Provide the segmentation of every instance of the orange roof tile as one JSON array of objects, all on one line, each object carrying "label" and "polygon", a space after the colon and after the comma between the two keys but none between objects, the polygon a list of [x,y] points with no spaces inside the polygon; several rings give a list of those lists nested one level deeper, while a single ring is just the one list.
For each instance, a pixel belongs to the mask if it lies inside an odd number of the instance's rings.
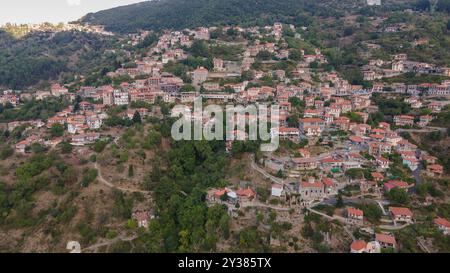
[{"label": "orange roof tile", "polygon": [[367,244],[365,241],[361,240],[357,240],[352,243],[350,247],[351,249],[356,251],[360,251],[366,248]]},{"label": "orange roof tile", "polygon": [[393,244],[393,245],[397,243],[396,242],[395,237],[394,237],[390,235],[384,234],[379,234],[379,233],[375,235],[376,241],[384,243]]},{"label": "orange roof tile", "polygon": [[363,216],[363,211],[352,207],[348,207],[350,208],[347,208],[347,212],[349,215],[362,216]]},{"label": "orange roof tile", "polygon": [[443,218],[438,217],[438,219],[437,217],[434,221],[435,224],[446,227],[446,228],[450,228],[450,222],[447,220]]},{"label": "orange roof tile", "polygon": [[389,211],[395,216],[398,215],[411,216],[412,218],[413,214],[410,209],[403,207],[389,207]]}]

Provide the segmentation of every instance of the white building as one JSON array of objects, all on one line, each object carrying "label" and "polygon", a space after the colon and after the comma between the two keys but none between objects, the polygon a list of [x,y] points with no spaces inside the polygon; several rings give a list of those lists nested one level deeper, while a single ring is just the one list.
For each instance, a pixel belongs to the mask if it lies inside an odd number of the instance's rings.
[{"label": "white building", "polygon": [[117,105],[128,105],[129,101],[129,95],[127,91],[123,91],[118,89],[115,89],[113,93],[114,104]]},{"label": "white building", "polygon": [[283,193],[283,186],[278,184],[273,184],[271,190],[271,195],[277,197],[281,197]]}]

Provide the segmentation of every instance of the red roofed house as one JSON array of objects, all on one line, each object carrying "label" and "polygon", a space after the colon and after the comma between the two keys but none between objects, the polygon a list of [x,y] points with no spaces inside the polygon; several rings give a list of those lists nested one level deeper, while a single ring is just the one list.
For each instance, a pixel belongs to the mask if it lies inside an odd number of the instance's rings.
[{"label": "red roofed house", "polygon": [[413,116],[405,115],[396,115],[398,116],[394,116],[394,121],[395,125],[400,126],[412,126],[414,123],[414,118]]},{"label": "red roofed house", "polygon": [[376,165],[383,169],[385,169],[389,168],[389,163],[391,162],[387,159],[381,156],[375,158]]},{"label": "red roofed house", "polygon": [[363,141],[363,139],[359,136],[353,136],[353,135],[349,137],[349,139],[353,144],[360,145]]},{"label": "red roofed house", "polygon": [[432,165],[427,165],[426,169],[427,173],[427,175],[432,176],[441,176],[443,173],[443,166],[438,164],[430,164]]},{"label": "red roofed house", "polygon": [[208,77],[208,71],[207,69],[203,67],[198,67],[200,68],[195,69],[192,74],[192,84],[195,86],[197,86],[206,81]]},{"label": "red roofed house", "polygon": [[437,113],[441,111],[442,109],[442,104],[440,102],[434,101],[436,102],[431,102],[428,106],[428,108],[432,110],[435,113]]},{"label": "red roofed house", "polygon": [[300,128],[301,133],[307,136],[319,136],[323,130],[325,125],[325,121],[319,118],[302,118],[304,119],[300,119],[299,130]]},{"label": "red roofed house", "polygon": [[66,118],[57,116],[56,116],[49,118],[47,121],[47,127],[50,128],[51,128],[53,124],[59,124],[64,125],[66,121]]},{"label": "red roofed house", "polygon": [[336,193],[336,188],[334,184],[332,179],[327,177],[323,177],[325,178],[322,178],[322,182],[324,186],[326,195],[327,194]]},{"label": "red roofed house", "polygon": [[314,158],[292,158],[291,160],[296,170],[312,170],[317,168],[318,167],[318,163],[316,159]]},{"label": "red roofed house", "polygon": [[250,188],[246,188],[248,189],[239,189],[236,191],[236,195],[237,195],[239,200],[242,201],[249,201],[253,199],[256,195],[256,193]]},{"label": "red roofed house", "polygon": [[340,130],[346,131],[349,130],[350,121],[349,118],[345,117],[340,117],[336,119],[334,119],[333,123],[334,127],[339,129]]},{"label": "red roofed house", "polygon": [[439,217],[435,219],[434,222],[437,226],[445,235],[449,235],[450,233],[450,222],[447,220],[443,218],[439,218]]},{"label": "red roofed house", "polygon": [[271,190],[271,196],[280,197],[283,195],[283,186],[279,184],[273,184]]},{"label": "red roofed house", "polygon": [[300,133],[298,128],[284,127],[280,127],[278,131],[279,138],[282,140],[290,140],[294,142],[298,142],[299,141]]},{"label": "red roofed house", "polygon": [[348,208],[347,209],[347,217],[346,219],[347,223],[357,225],[363,225],[363,211],[361,210],[350,207]]},{"label": "red roofed house", "polygon": [[139,211],[132,213],[132,218],[137,221],[138,225],[138,227],[141,227],[148,228],[148,222],[150,218],[149,213],[147,212]]},{"label": "red roofed house", "polygon": [[[237,202],[237,196],[235,192],[228,188],[224,188],[222,189],[218,189],[220,190],[214,189],[210,190],[207,195],[207,200],[212,203],[221,203],[225,200],[230,203],[234,203],[233,204]],[[225,195],[226,197],[223,196]]]},{"label": "red roofed house", "polygon": [[367,243],[365,241],[361,240],[357,240],[352,243],[350,247],[350,252],[353,253],[364,253],[366,249]]},{"label": "red roofed house", "polygon": [[300,155],[305,158],[309,158],[311,155],[311,153],[307,150],[303,148],[301,148],[297,150]]},{"label": "red roofed house", "polygon": [[299,189],[299,193],[301,197],[301,198],[305,203],[309,203],[311,201],[317,200],[321,200],[324,196],[324,185],[319,181],[315,181],[314,177],[310,177],[309,176],[308,181],[304,181],[300,182]]},{"label": "red roofed house", "polygon": [[27,152],[26,151],[26,147],[30,145],[31,143],[26,139],[24,140],[23,140],[19,142],[15,145],[15,148],[16,152],[23,153]]},{"label": "red roofed house", "polygon": [[421,158],[423,160],[427,163],[430,164],[435,164],[438,159],[437,157],[429,155],[422,155]]},{"label": "red roofed house", "polygon": [[383,180],[384,178],[384,177],[381,173],[377,172],[372,172],[371,174],[373,178],[376,182],[379,182]]},{"label": "red roofed house", "polygon": [[384,183],[384,188],[386,192],[388,192],[392,189],[395,188],[408,189],[410,187],[408,183],[403,181],[393,180],[387,181],[389,182]]},{"label": "red roofed house", "polygon": [[396,221],[403,222],[411,223],[412,221],[413,214],[410,209],[403,207],[389,207],[389,210],[392,216],[395,225]]},{"label": "red roofed house", "polygon": [[389,130],[390,128],[390,124],[385,122],[381,122],[380,121],[379,126],[381,129],[384,129],[387,130],[385,129]]},{"label": "red roofed house", "polygon": [[395,237],[394,237],[390,235],[377,233],[375,236],[375,241],[379,243],[381,247],[386,248],[393,248],[395,249],[397,245],[396,246],[396,242]]},{"label": "red roofed house", "polygon": [[432,121],[433,117],[429,115],[423,115],[425,116],[420,116],[420,118],[418,124],[419,126],[424,127],[426,126]]}]

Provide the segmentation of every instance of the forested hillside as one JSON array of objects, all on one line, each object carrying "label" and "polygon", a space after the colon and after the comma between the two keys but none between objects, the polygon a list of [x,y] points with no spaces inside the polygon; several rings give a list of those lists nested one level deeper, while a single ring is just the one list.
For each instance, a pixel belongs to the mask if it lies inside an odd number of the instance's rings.
[{"label": "forested hillside", "polygon": [[410,10],[433,11],[450,13],[450,0],[439,0],[435,1],[425,0],[382,0],[382,6],[374,7],[369,7],[366,0],[160,0],[158,1],[148,1],[126,6],[119,7],[86,15],[81,21],[94,24],[104,25],[107,30],[124,33],[134,32],[140,29],[148,29],[157,30],[170,28],[177,29],[223,24],[262,25],[270,24],[276,21],[295,24],[306,23],[303,15],[338,18],[350,14],[370,16],[375,11],[381,13]]},{"label": "forested hillside", "polygon": [[105,25],[108,30],[119,32],[132,32],[138,29],[153,29],[157,30],[167,28],[179,29],[218,24],[239,24],[260,25],[269,24],[279,20],[286,22],[299,23],[302,19],[301,12],[307,12],[320,16],[342,16],[346,10],[354,10],[363,6],[366,1],[343,0],[339,1],[333,0],[316,1],[306,0],[194,0],[160,0],[140,3],[89,14],[81,20],[95,24]]},{"label": "forested hillside", "polygon": [[67,78],[74,74],[92,71],[99,67],[103,67],[113,62],[114,58],[113,54],[103,54],[105,50],[113,44],[115,38],[106,37],[84,32],[61,32],[57,33],[35,32],[29,34],[21,38],[15,38],[8,33],[0,30],[0,87],[19,89],[34,85],[42,81],[57,79],[63,73]]}]

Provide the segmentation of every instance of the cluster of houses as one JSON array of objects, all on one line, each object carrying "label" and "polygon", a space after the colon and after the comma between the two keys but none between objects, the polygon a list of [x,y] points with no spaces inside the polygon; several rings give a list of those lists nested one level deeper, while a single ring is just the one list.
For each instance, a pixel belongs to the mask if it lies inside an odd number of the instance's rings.
[{"label": "cluster of houses", "polygon": [[[361,240],[356,240],[350,244],[350,253],[380,253],[382,248],[386,249],[387,248],[391,249],[395,251],[399,247],[394,235],[389,233],[376,233],[375,236],[374,241],[368,242]],[[405,208],[392,208],[392,206],[389,210],[392,216],[394,221],[399,221],[408,222],[412,221],[412,213],[409,209]],[[438,217],[433,220],[434,224],[439,231],[446,235],[450,234],[450,222],[443,218]]]},{"label": "cluster of houses", "polygon": [[[176,108],[172,109],[172,116],[182,115],[191,120],[200,120],[204,125],[215,119],[191,114],[191,103],[198,97],[211,101],[245,103],[276,103],[280,110],[277,117],[280,127],[272,129],[270,133],[274,136],[297,143],[305,139],[312,142],[331,140],[333,134],[344,133],[343,142],[347,149],[346,153],[330,153],[313,156],[308,148],[298,149],[295,154],[284,160],[273,157],[264,159],[264,167],[272,172],[285,171],[296,181],[290,185],[275,182],[270,189],[271,198],[281,198],[293,193],[299,197],[300,205],[304,208],[335,194],[344,186],[336,178],[345,171],[369,166],[375,169],[370,178],[350,179],[347,184],[358,185],[362,194],[370,193],[379,196],[381,191],[388,192],[395,188],[407,190],[413,185],[404,181],[386,178],[392,163],[389,155],[394,154],[401,156],[402,164],[415,171],[423,161],[426,166],[425,173],[430,176],[442,176],[444,167],[437,163],[437,158],[423,151],[391,129],[389,123],[380,122],[376,128],[367,124],[369,114],[378,110],[371,103],[371,94],[377,92],[384,92],[385,86],[378,84],[369,89],[351,84],[334,72],[320,72],[314,75],[309,67],[312,62],[327,63],[326,58],[317,47],[313,52],[299,51],[301,57],[296,66],[288,75],[285,70],[277,69],[266,71],[252,68],[260,52],[267,51],[275,57],[270,63],[289,58],[291,50],[283,37],[283,32],[286,28],[294,32],[296,38],[301,39],[294,26],[276,23],[262,28],[223,27],[224,32],[232,28],[239,33],[248,33],[257,39],[245,45],[239,61],[213,57],[213,67],[208,68],[200,66],[187,73],[193,87],[193,91],[183,91],[187,83],[183,78],[164,71],[165,66],[171,62],[183,61],[188,57],[187,48],[193,44],[194,39],[211,40],[211,33],[220,29],[213,27],[164,32],[153,47],[149,49],[145,57],[135,60],[133,65],[126,65],[106,75],[112,78],[128,75],[132,80],[116,86],[108,85],[96,87],[84,86],[73,92],[58,84],[53,84],[49,91],[38,91],[33,95],[39,100],[51,97],[66,97],[74,102],[81,98],[80,102],[57,113],[45,121],[16,121],[8,123],[8,131],[24,124],[33,128],[51,128],[56,124],[64,125],[70,138],[70,143],[76,147],[92,143],[99,139],[103,121],[107,118],[106,109],[112,105],[127,106],[135,102],[155,103],[158,98],[165,102],[186,104],[184,109]],[[408,60],[406,53],[393,56],[392,61],[372,60],[363,69],[364,80],[372,81],[409,72],[449,75],[450,70]],[[424,107],[423,95],[450,96],[450,81],[445,81],[438,85],[394,85],[393,91],[411,95],[404,100],[416,109]],[[233,205],[256,200],[256,191],[249,185],[235,189],[230,187],[210,190],[207,195],[207,202]],[[376,253],[386,247],[397,248],[395,239],[391,234],[375,234],[374,242],[358,241],[352,243],[350,252],[363,253]],[[393,117],[393,123],[397,126],[414,126],[426,127],[433,119],[432,115],[418,116],[398,115]],[[62,138],[46,140],[38,133],[29,135],[16,144],[16,151],[24,153],[33,142],[53,146],[61,142]],[[389,207],[389,214],[393,222],[412,223],[414,214],[406,207]],[[348,225],[364,226],[364,212],[356,208],[347,208],[345,220]],[[4,91],[0,98],[0,103],[19,106],[23,94],[19,95],[12,91]],[[133,217],[140,227],[148,227],[149,212],[135,211]],[[295,100],[303,101],[305,107],[302,117],[292,122]],[[144,118],[151,114],[146,108],[127,109],[124,117],[131,119],[137,111]],[[427,106],[434,113],[441,111],[446,104],[441,101],[432,101]],[[438,218],[434,223],[448,235],[449,223],[446,219]],[[144,32],[131,37],[132,44],[136,45],[151,33]],[[232,134],[241,139],[248,139],[248,133],[236,130]],[[261,83],[266,76],[275,79],[276,83],[270,86]],[[239,77],[248,70],[253,78],[240,81]],[[257,119],[249,113],[238,114],[236,118]],[[368,5],[378,5],[380,1],[368,1]],[[318,76],[320,83],[312,80],[312,76]],[[267,42],[266,38],[274,38],[277,42]],[[230,140],[226,149],[232,149]]]},{"label": "cluster of houses", "polygon": [[[446,67],[438,67],[434,65],[427,63],[417,62],[408,60],[408,55],[403,53],[401,54],[394,55],[390,61],[386,61],[379,59],[375,59],[369,60],[369,64],[362,66],[362,73],[365,81],[371,81],[397,76],[404,73],[411,72],[423,74],[431,74],[447,76],[450,75],[450,68]],[[450,90],[447,85],[444,89],[442,95],[446,94],[446,95],[450,94]],[[432,94],[437,91],[429,91],[429,94]],[[441,91],[437,92],[440,93]]]},{"label": "cluster of houses", "polygon": [[8,104],[14,107],[15,105],[16,107],[19,103],[20,97],[16,95],[14,91],[12,90],[4,90],[0,96],[0,105],[8,105]]},{"label": "cluster of houses", "polygon": [[207,201],[210,203],[226,203],[235,204],[241,202],[252,201],[256,196],[256,192],[252,189],[250,187],[246,188],[241,188],[234,190],[226,187],[222,189],[213,189],[208,192],[207,197]]}]

